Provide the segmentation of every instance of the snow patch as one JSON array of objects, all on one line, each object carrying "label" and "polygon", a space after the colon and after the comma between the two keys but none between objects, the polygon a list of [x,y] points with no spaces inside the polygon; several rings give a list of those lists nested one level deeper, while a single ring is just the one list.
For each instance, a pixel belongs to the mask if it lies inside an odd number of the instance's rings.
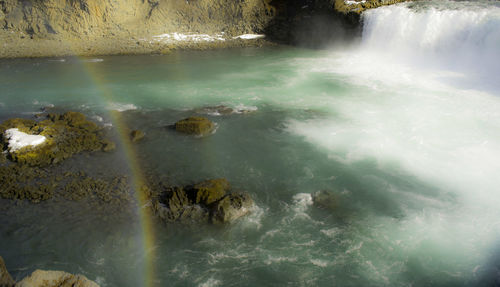
[{"label": "snow patch", "polygon": [[10,152],[14,152],[24,147],[29,146],[36,146],[41,144],[45,142],[46,138],[41,135],[30,135],[20,131],[16,128],[12,128],[5,131],[4,135],[8,141],[8,148]]},{"label": "snow patch", "polygon": [[218,34],[212,35],[207,34],[185,33],[179,33],[175,32],[173,33],[169,33],[153,36],[154,41],[169,43],[176,42],[206,42],[221,41],[225,41],[224,32]]},{"label": "snow patch", "polygon": [[258,39],[265,38],[265,35],[263,34],[243,34],[232,38],[235,39],[245,39],[243,40]]}]

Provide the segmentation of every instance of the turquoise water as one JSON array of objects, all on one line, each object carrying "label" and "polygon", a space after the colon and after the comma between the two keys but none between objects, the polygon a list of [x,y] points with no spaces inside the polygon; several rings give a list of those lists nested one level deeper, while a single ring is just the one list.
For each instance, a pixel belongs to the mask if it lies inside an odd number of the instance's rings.
[{"label": "turquoise water", "polygon": [[[73,58],[0,60],[0,121],[15,116],[32,117],[40,108],[53,105],[58,110],[78,110],[113,132],[109,110],[119,110],[129,126],[145,131],[146,139],[135,146],[144,169],[164,175],[172,184],[186,184],[214,177],[226,177],[235,189],[248,191],[258,205],[251,215],[227,226],[186,226],[157,224],[157,243],[150,252],[154,259],[157,286],[490,286],[498,285],[500,222],[498,177],[500,152],[500,89],[498,85],[500,30],[500,9],[493,3],[482,10],[467,2],[458,7],[399,5],[373,10],[366,14],[363,38],[347,47],[316,51],[286,47],[174,53],[166,56],[122,56],[81,59]],[[94,208],[82,202],[47,202],[36,205],[0,200],[0,252],[13,276],[19,279],[39,268],[81,273],[103,286],[142,286],[145,259],[136,207]],[[164,127],[195,113],[194,109],[218,105],[253,111],[245,114],[205,115],[219,125],[215,134],[201,139],[180,135]],[[126,174],[128,160],[120,149],[113,153],[75,156],[58,167],[63,170],[83,167],[96,174]],[[337,194],[340,203],[335,210],[323,209],[312,204],[311,193],[326,189]]]}]

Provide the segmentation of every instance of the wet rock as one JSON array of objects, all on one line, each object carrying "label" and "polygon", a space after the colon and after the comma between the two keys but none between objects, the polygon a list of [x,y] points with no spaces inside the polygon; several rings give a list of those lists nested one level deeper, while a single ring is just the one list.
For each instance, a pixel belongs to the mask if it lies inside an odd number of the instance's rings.
[{"label": "wet rock", "polygon": [[38,121],[27,119],[9,119],[0,124],[0,133],[2,136],[0,143],[4,150],[7,148],[8,144],[5,131],[12,128],[16,128],[22,132],[31,135],[40,135],[46,138],[45,143],[35,146],[27,146],[17,150],[8,152],[8,158],[12,161],[33,166],[39,166],[57,163],[77,153],[85,151],[98,151],[103,150],[108,151],[114,149],[115,145],[104,137],[103,129],[92,122],[87,120],[83,114],[69,111],[63,114],[48,114],[46,120]]},{"label": "wet rock", "polygon": [[135,143],[144,138],[145,134],[145,133],[139,130],[132,130],[130,133],[130,137],[131,141]]},{"label": "wet rock", "polygon": [[29,276],[25,278],[16,284],[16,287],[99,287],[98,284],[88,279],[82,275],[75,275],[61,271],[52,271],[36,270]]},{"label": "wet rock", "polygon": [[206,118],[202,117],[191,117],[184,119],[175,123],[175,130],[183,133],[195,135],[207,135],[213,132],[215,128],[215,124]]},{"label": "wet rock", "polygon": [[217,202],[212,209],[212,215],[211,217],[212,223],[226,223],[231,222],[241,217],[246,215],[251,212],[251,209],[254,204],[250,196],[246,193],[239,192],[241,193],[235,193],[229,194]]},{"label": "wet rock", "polygon": [[14,281],[8,272],[5,265],[3,258],[0,255],[0,287],[13,287],[15,283]]},{"label": "wet rock", "polygon": [[173,222],[222,223],[229,223],[249,213],[253,205],[253,201],[248,194],[243,192],[235,193],[230,193],[230,183],[225,179],[216,179],[208,180],[192,185],[181,187],[167,187],[162,191],[157,194],[152,195],[153,209],[158,216],[168,222]]},{"label": "wet rock", "polygon": [[323,190],[312,194],[312,196],[313,204],[319,207],[328,209],[333,210],[337,209],[339,206],[339,195],[336,193],[332,191],[327,190]]},{"label": "wet rock", "polygon": [[230,188],[229,182],[223,178],[215,179],[207,180],[191,186],[186,187],[187,192],[191,197],[193,202],[197,204],[209,205],[221,199],[226,193]]}]

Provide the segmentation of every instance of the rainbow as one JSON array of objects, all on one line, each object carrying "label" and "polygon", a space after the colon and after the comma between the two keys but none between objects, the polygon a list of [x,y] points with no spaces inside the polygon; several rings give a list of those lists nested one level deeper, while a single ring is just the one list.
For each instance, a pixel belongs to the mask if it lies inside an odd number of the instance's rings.
[{"label": "rainbow", "polygon": [[[147,196],[142,189],[146,182],[140,166],[136,151],[131,142],[128,128],[124,121],[120,112],[110,112],[109,115],[113,125],[117,130],[129,167],[132,177],[132,187],[136,199],[139,205],[138,210],[141,228],[141,244],[145,256],[141,282],[143,282],[142,286],[146,287],[150,287],[154,286],[155,270],[154,258],[155,238],[153,220]],[[105,84],[106,77],[99,68],[98,64],[85,61],[84,58],[77,58],[84,71],[96,88],[101,99],[108,105],[113,102],[113,93]]]}]

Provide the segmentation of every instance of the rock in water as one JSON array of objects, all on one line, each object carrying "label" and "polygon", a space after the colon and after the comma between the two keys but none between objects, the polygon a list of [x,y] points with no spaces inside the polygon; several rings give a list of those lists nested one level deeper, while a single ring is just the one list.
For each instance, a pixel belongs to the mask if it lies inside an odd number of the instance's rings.
[{"label": "rock in water", "polygon": [[16,284],[15,287],[99,287],[99,285],[82,275],[75,275],[61,271],[53,271],[35,270],[32,274]]},{"label": "rock in water", "polygon": [[230,183],[225,178],[208,180],[192,185],[181,187],[169,187],[152,197],[153,208],[160,218],[170,222],[227,223],[229,223],[249,213],[253,205],[253,201],[248,194],[243,192],[235,193],[230,193]]},{"label": "rock in water", "polygon": [[145,134],[145,133],[139,130],[132,130],[130,133],[130,138],[133,143],[137,142],[143,138],[144,138]]},{"label": "rock in water", "polygon": [[187,192],[196,204],[209,205],[219,200],[226,195],[226,191],[228,191],[230,187],[229,182],[223,178],[217,179],[207,180],[194,185],[186,187]]},{"label": "rock in water", "polygon": [[336,193],[331,191],[325,190],[323,190],[312,194],[312,199],[314,204],[320,207],[328,209],[333,210],[337,209],[339,205],[339,195]]},{"label": "rock in water", "polygon": [[2,257],[0,257],[0,287],[13,287],[15,283],[11,276],[10,275],[7,270],[4,262]]},{"label": "rock in water", "polygon": [[226,196],[216,203],[212,210],[212,223],[226,223],[231,222],[249,213],[253,205],[253,201],[247,193],[233,193]]},{"label": "rock in water", "polygon": [[[59,162],[70,157],[74,154],[84,151],[92,151],[109,150],[114,149],[114,144],[105,138],[103,128],[88,120],[83,114],[69,111],[63,114],[48,114],[46,119],[41,121],[37,121],[26,119],[9,119],[0,124],[0,147],[4,147],[8,146],[11,139],[13,130],[18,131],[20,135],[42,136],[46,139],[42,144],[35,146],[29,145],[23,146],[18,149],[8,149],[8,158],[16,162],[33,166],[41,166]],[[8,133],[9,129],[12,133]]]},{"label": "rock in water", "polygon": [[215,128],[215,124],[206,118],[202,117],[191,117],[184,119],[175,123],[175,130],[183,133],[197,135],[207,135],[213,132]]}]

